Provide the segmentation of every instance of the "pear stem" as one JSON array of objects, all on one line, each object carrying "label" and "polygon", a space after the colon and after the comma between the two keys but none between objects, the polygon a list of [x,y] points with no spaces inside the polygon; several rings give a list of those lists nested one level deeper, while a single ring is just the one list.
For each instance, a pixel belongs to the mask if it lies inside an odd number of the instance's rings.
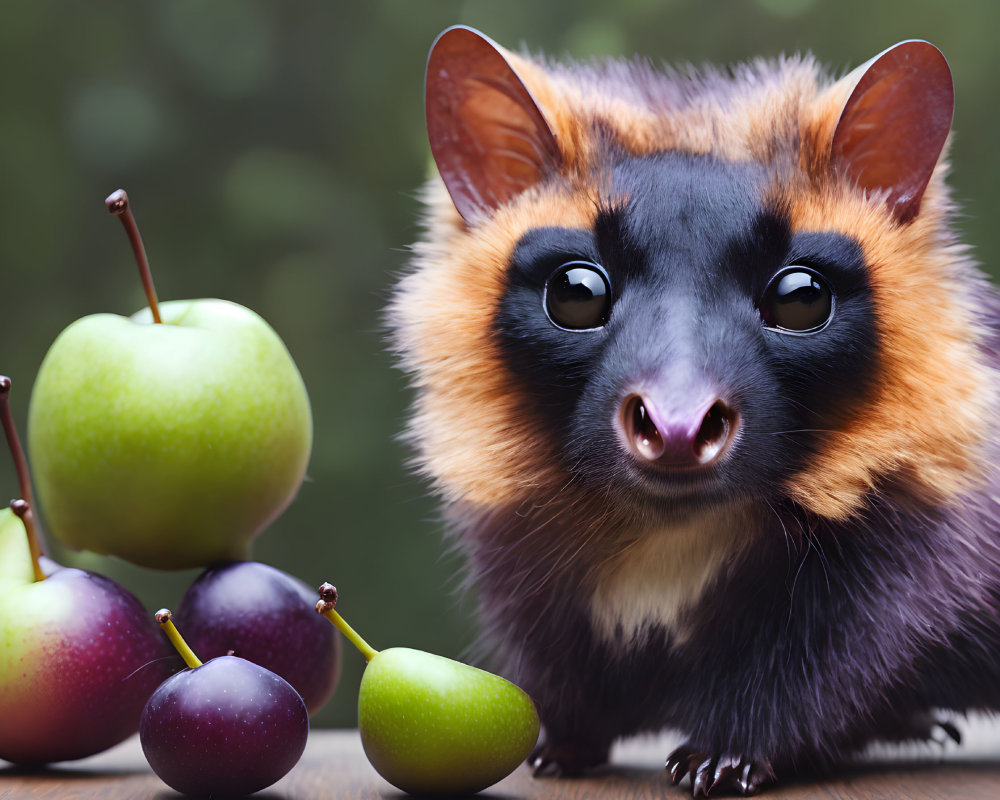
[{"label": "pear stem", "polygon": [[203,663],[192,650],[183,638],[171,619],[171,612],[165,608],[156,612],[155,617],[167,637],[181,656],[187,666],[192,669],[202,666]]},{"label": "pear stem", "polygon": [[151,271],[143,243],[135,220],[130,208],[127,194],[122,188],[114,192],[106,198],[105,203],[109,212],[120,219],[128,235],[139,270],[141,279],[152,315],[154,323],[162,323],[155,289]]},{"label": "pear stem", "polygon": [[21,519],[25,529],[27,537],[35,582],[40,582],[46,578],[40,564],[41,553],[35,529],[32,510],[29,503],[23,499],[17,499],[10,502],[11,511]]},{"label": "pear stem", "polygon": [[316,605],[316,611],[329,620],[362,654],[368,663],[378,654],[341,616],[335,609],[337,598],[337,592],[335,587],[328,583],[324,583],[319,588],[320,599]]}]

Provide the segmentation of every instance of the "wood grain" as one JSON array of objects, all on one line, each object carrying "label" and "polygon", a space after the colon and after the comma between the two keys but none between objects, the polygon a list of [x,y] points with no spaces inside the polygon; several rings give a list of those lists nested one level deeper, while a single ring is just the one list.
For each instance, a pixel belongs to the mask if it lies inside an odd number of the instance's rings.
[{"label": "wood grain", "polygon": [[[997,800],[1000,796],[1000,723],[974,717],[961,725],[966,743],[941,747],[881,748],[830,780],[784,783],[762,793],[769,800]],[[0,761],[0,800],[174,800],[181,796],[169,789],[148,768],[135,737],[115,748],[92,758],[35,772],[24,771]],[[671,736],[630,741],[615,748],[612,766],[581,779],[533,779],[525,766],[481,795],[494,800],[532,799],[584,800],[611,797],[627,800],[666,800],[691,797],[688,786],[672,787],[661,768],[666,755],[678,742]],[[316,731],[312,732],[303,759],[283,780],[253,797],[263,800],[376,800],[406,796],[382,780],[366,761],[357,731]]]}]

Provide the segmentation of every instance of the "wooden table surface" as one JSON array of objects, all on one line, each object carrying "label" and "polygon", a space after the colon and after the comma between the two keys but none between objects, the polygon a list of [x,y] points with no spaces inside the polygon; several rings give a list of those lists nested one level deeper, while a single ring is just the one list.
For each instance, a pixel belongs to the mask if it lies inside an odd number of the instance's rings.
[{"label": "wooden table surface", "polygon": [[[761,794],[769,800],[889,800],[908,798],[916,800],[1000,800],[1000,723],[977,718],[961,722],[964,744],[875,751],[862,763],[845,770],[832,781],[784,783]],[[181,797],[163,784],[147,767],[136,737],[100,755],[37,772],[26,772],[0,761],[0,800],[103,800],[132,799],[174,800]],[[678,741],[668,737],[623,743],[613,751],[613,766],[582,779],[533,779],[525,765],[479,796],[501,800],[557,798],[575,800],[611,797],[633,800],[691,797],[688,786],[672,787],[662,769],[665,756]],[[380,778],[366,761],[357,731],[329,731],[313,730],[302,760],[283,780],[253,797],[259,800],[374,800],[404,796]]]}]

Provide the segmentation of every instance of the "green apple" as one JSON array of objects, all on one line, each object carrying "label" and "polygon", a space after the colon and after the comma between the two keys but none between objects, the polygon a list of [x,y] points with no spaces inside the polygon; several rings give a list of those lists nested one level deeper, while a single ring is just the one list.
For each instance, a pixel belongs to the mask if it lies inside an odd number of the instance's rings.
[{"label": "green apple", "polygon": [[428,652],[398,647],[376,652],[335,612],[336,590],[328,584],[322,585],[317,607],[362,653],[368,661],[359,690],[359,727],[364,750],[373,767],[391,784],[411,794],[469,794],[479,792],[505,777],[527,758],[536,743],[539,732],[539,718],[533,701],[518,686],[496,675]]},{"label": "green apple", "polygon": [[147,264],[144,279],[152,305],[129,318],[99,313],[76,321],[58,336],[40,367],[29,404],[28,441],[38,498],[48,531],[68,547],[116,555],[143,566],[183,568],[248,558],[250,541],[291,503],[303,479],[311,448],[312,422],[307,393],[299,371],[278,335],[252,310],[217,298],[156,303]]}]

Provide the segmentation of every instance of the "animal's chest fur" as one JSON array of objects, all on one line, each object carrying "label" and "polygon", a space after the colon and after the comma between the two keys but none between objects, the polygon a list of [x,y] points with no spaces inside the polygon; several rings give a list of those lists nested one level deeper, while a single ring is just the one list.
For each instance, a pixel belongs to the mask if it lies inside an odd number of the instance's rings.
[{"label": "animal's chest fur", "polygon": [[682,643],[690,633],[685,626],[685,612],[695,607],[714,581],[723,576],[732,557],[752,538],[757,514],[744,506],[694,514],[682,520],[645,531],[598,574],[593,577],[589,593],[589,615],[596,635],[607,642],[625,645],[647,643],[652,633]]}]

